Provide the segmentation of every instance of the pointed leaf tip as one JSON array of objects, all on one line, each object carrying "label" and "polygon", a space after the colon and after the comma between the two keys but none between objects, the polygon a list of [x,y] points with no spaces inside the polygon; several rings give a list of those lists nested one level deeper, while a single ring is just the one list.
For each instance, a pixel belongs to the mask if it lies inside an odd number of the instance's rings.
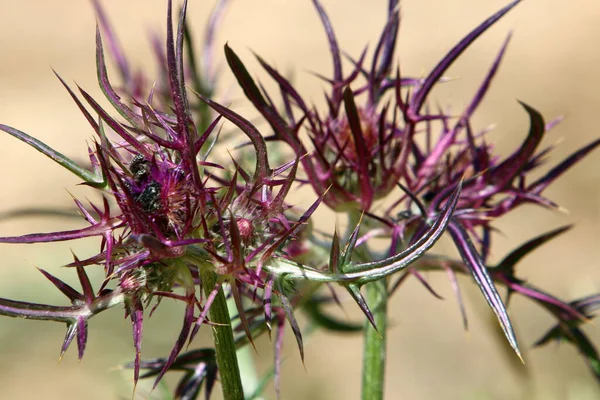
[{"label": "pointed leaf tip", "polygon": [[411,101],[411,109],[414,114],[418,115],[429,93],[445,72],[462,53],[482,34],[519,3],[522,0],[515,0],[504,7],[484,21],[463,38],[460,42],[453,47],[441,61],[437,64],[414,94]]},{"label": "pointed leaf tip", "polygon": [[345,286],[348,292],[356,302],[367,318],[372,327],[380,334],[378,329],[376,325],[374,317],[364,297],[360,291],[359,285],[349,284]]},{"label": "pointed leaf tip", "polygon": [[48,157],[92,186],[103,186],[106,184],[104,177],[100,177],[81,166],[69,158],[37,139],[21,131],[6,125],[0,124],[0,130],[5,132],[27,144]]},{"label": "pointed leaf tip", "polygon": [[459,252],[488,304],[496,316],[503,331],[510,345],[518,357],[523,362],[522,356],[512,324],[505,306],[497,290],[494,285],[487,268],[482,261],[465,228],[456,221],[451,221],[448,226],[449,231]]}]

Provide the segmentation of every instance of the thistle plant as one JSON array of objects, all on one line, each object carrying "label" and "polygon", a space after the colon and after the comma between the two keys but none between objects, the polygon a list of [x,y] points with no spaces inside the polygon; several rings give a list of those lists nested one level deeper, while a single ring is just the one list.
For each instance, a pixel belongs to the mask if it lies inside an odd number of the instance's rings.
[{"label": "thistle plant", "polygon": [[[292,330],[302,361],[304,357],[303,332],[296,316],[298,310],[307,310],[312,322],[323,329],[364,334],[362,399],[383,399],[389,297],[398,291],[409,276],[418,279],[429,292],[439,297],[423,275],[426,270],[447,272],[467,324],[456,275],[469,275],[490,307],[516,357],[524,359],[506,307],[513,293],[530,300],[554,316],[557,325],[545,328],[536,346],[560,340],[577,347],[595,378],[600,379],[600,359],[592,341],[580,329],[600,304],[600,294],[588,294],[576,300],[562,300],[518,276],[517,265],[531,252],[571,228],[562,226],[526,241],[493,266],[488,259],[497,235],[493,222],[524,204],[556,209],[558,205],[542,194],[547,187],[600,144],[599,138],[550,167],[544,167],[553,147],[541,147],[543,138],[560,120],[546,122],[541,113],[528,104],[520,103],[531,124],[520,145],[505,158],[495,152],[486,129],[477,128],[471,121],[490,87],[510,41],[509,34],[468,106],[457,115],[441,110],[431,111],[431,89],[447,81],[446,71],[474,41],[520,2],[513,1],[469,32],[423,77],[405,76],[395,51],[400,24],[400,2],[389,0],[388,17],[374,50],[354,57],[342,52],[324,6],[317,0],[311,1],[325,31],[333,66],[332,76],[320,76],[327,84],[326,107],[313,106],[286,76],[257,54],[264,75],[255,79],[229,44],[224,47],[227,62],[245,96],[260,114],[261,122],[254,122],[227,107],[216,95],[218,83],[212,66],[215,48],[214,38],[226,0],[219,1],[208,24],[201,55],[196,54],[192,33],[186,22],[187,0],[182,3],[175,25],[172,20],[172,0],[167,0],[167,27],[164,45],[154,38],[152,44],[159,67],[157,77],[133,71],[98,0],[93,1],[99,21],[96,37],[96,60],[99,85],[116,114],[104,108],[82,88],[73,89],[57,76],[90,125],[94,135],[86,167],[14,127],[0,124],[0,129],[31,146],[64,167],[101,195],[99,203],[74,199],[75,209],[84,220],[80,229],[0,238],[1,243],[40,243],[98,237],[98,254],[82,259],[76,256],[67,267],[77,274],[82,289],[72,287],[48,271],[39,270],[71,302],[71,306],[54,306],[0,298],[0,315],[61,322],[67,326],[60,357],[75,340],[80,360],[85,353],[89,319],[110,308],[122,307],[131,324],[135,356],[130,365],[134,383],[151,376],[155,387],[169,371],[185,371],[173,393],[176,399],[208,398],[218,381],[226,399],[259,398],[270,375],[256,387],[242,387],[242,376],[252,373],[239,367],[237,350],[255,346],[253,340],[266,333],[274,344],[274,384],[279,397],[284,330]],[[144,360],[141,353],[144,322],[165,298],[180,303],[185,310],[180,333],[170,353],[163,358]],[[339,302],[344,295],[354,301],[365,316],[364,327],[342,322],[321,310],[322,303]],[[347,219],[348,232],[319,232],[310,217],[322,206]],[[289,193],[300,185],[310,185],[317,196],[305,210],[296,206]],[[431,248],[446,231],[460,254],[460,260],[432,252]],[[244,152],[222,157],[228,142],[219,134],[224,121]],[[209,335],[210,326],[215,348],[197,348],[193,342],[196,335]],[[108,77],[106,54],[115,62],[120,79]],[[92,284],[86,271],[103,268],[103,280]],[[274,81],[278,94],[267,91],[258,81],[264,77]]]}]

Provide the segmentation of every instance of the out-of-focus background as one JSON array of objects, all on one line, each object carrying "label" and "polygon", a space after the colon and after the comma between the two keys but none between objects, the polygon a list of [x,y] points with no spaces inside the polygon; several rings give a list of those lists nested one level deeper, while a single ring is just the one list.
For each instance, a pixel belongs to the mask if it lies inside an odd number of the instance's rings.
[{"label": "out-of-focus background", "polygon": [[[527,364],[522,367],[503,345],[496,324],[478,292],[467,279],[461,280],[470,319],[470,332],[464,333],[458,309],[445,275],[430,274],[431,283],[447,300],[438,301],[412,281],[392,299],[389,352],[386,388],[388,399],[600,399],[600,389],[573,348],[566,345],[532,350],[531,345],[553,322],[545,312],[515,296],[510,308]],[[515,32],[501,69],[474,122],[481,128],[497,122],[493,137],[503,155],[526,134],[527,116],[515,100],[520,99],[538,108],[548,120],[564,113],[568,118],[548,135],[545,144],[561,142],[549,161],[555,162],[600,135],[598,120],[600,105],[600,2],[584,1],[571,5],[559,0],[529,0],[521,4],[475,43],[447,74],[458,79],[437,89],[432,96],[441,104],[453,103],[455,111],[464,108],[510,30]],[[0,121],[31,134],[64,153],[84,160],[93,133],[52,72],[52,67],[69,82],[75,81],[99,99],[94,62],[95,18],[90,1],[0,0]],[[5,318],[0,319],[0,399],[97,399],[130,398],[129,373],[114,368],[134,357],[129,323],[116,308],[91,320],[90,338],[84,359],[78,364],[74,348],[57,364],[64,326]],[[496,259],[526,239],[563,224],[576,223],[574,230],[524,260],[518,274],[562,298],[574,298],[600,291],[600,153],[594,153],[545,193],[570,212],[557,213],[525,207],[496,223],[505,235],[497,240],[494,255]],[[227,41],[261,78],[250,51],[254,50],[285,73],[293,71],[295,81],[305,96],[321,103],[324,84],[307,71],[329,74],[331,67],[324,32],[310,1],[233,0],[216,40],[219,48]],[[476,25],[506,4],[506,0],[403,0],[399,48],[403,74],[425,75],[454,43]],[[306,337],[306,369],[302,366],[292,337],[287,338],[282,381],[282,399],[357,399],[360,391],[361,338],[316,334]],[[69,173],[14,138],[0,134],[0,216],[20,207],[72,207],[71,194],[82,198],[90,193]],[[0,296],[21,300],[64,304],[64,299],[34,267],[43,268],[73,283],[73,272],[58,267],[72,261],[71,250],[81,257],[92,255],[99,242],[88,240],[76,243],[28,245],[0,245]],[[154,28],[164,33],[166,0],[104,0],[104,5],[134,66],[154,72],[147,33]],[[342,48],[356,56],[367,43],[373,48],[385,21],[385,0],[324,1]],[[144,356],[152,357],[167,355],[179,331],[182,311],[167,301],[146,324],[144,335]],[[82,223],[62,218],[0,220],[0,236],[76,228]],[[189,21],[199,36],[213,1],[190,1]],[[273,355],[270,343],[264,338],[258,344],[261,371],[267,371]],[[219,49],[217,57],[223,92],[235,86]],[[139,385],[136,398],[160,398],[160,390],[150,394],[147,386]],[[584,329],[600,344],[600,330],[592,323]],[[350,320],[362,318],[351,302],[346,308]],[[239,90],[229,94],[235,105],[243,104]],[[321,219],[333,226],[336,217],[323,213]],[[298,202],[307,206],[315,198],[312,194]],[[251,108],[237,107],[243,113]]]}]

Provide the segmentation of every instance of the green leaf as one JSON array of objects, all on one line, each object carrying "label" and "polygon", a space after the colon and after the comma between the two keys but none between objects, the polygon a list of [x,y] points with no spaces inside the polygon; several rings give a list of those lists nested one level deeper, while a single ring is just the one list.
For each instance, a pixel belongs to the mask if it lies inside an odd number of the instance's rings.
[{"label": "green leaf", "polygon": [[0,129],[34,148],[51,159],[77,176],[82,179],[88,184],[92,186],[101,188],[107,186],[106,177],[101,177],[81,166],[69,158],[58,152],[39,140],[21,131],[6,125],[0,124]]}]

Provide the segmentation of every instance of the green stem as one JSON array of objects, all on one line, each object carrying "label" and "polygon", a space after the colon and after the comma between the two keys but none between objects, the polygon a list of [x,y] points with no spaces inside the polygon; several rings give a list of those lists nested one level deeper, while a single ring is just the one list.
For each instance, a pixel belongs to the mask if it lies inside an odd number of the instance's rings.
[{"label": "green stem", "polygon": [[[384,389],[386,352],[388,290],[386,276],[364,285],[366,301],[372,312],[377,330],[369,322],[365,320],[363,354],[362,379],[362,400],[383,400]],[[353,261],[370,262],[378,258],[365,246],[359,249],[355,249],[353,256]],[[360,213],[349,213],[349,230],[354,229],[360,221]]]},{"label": "green stem", "polygon": [[[244,398],[248,399],[252,398],[255,400],[263,400],[263,397],[252,397],[257,391],[260,385],[260,381],[257,375],[257,371],[254,360],[252,347],[247,343],[240,345],[238,342],[237,347],[237,358],[239,367],[241,374],[241,378],[244,391]],[[234,300],[231,296],[227,302],[228,310],[230,317],[237,315],[238,311]]]},{"label": "green stem", "polygon": [[[236,352],[236,347],[226,300],[222,286],[210,308],[209,313],[212,324],[213,337],[223,395],[224,400],[244,400],[243,390]],[[217,281],[217,276],[212,270],[206,269],[202,272],[202,280],[205,293],[207,297],[214,287]]]},{"label": "green stem", "polygon": [[370,323],[366,320],[365,327],[363,355],[362,380],[362,400],[378,400],[383,399],[384,387],[385,370],[387,335],[387,304],[388,300],[387,281],[385,278],[365,285],[365,294],[367,303],[371,308],[377,329],[377,332]]}]

